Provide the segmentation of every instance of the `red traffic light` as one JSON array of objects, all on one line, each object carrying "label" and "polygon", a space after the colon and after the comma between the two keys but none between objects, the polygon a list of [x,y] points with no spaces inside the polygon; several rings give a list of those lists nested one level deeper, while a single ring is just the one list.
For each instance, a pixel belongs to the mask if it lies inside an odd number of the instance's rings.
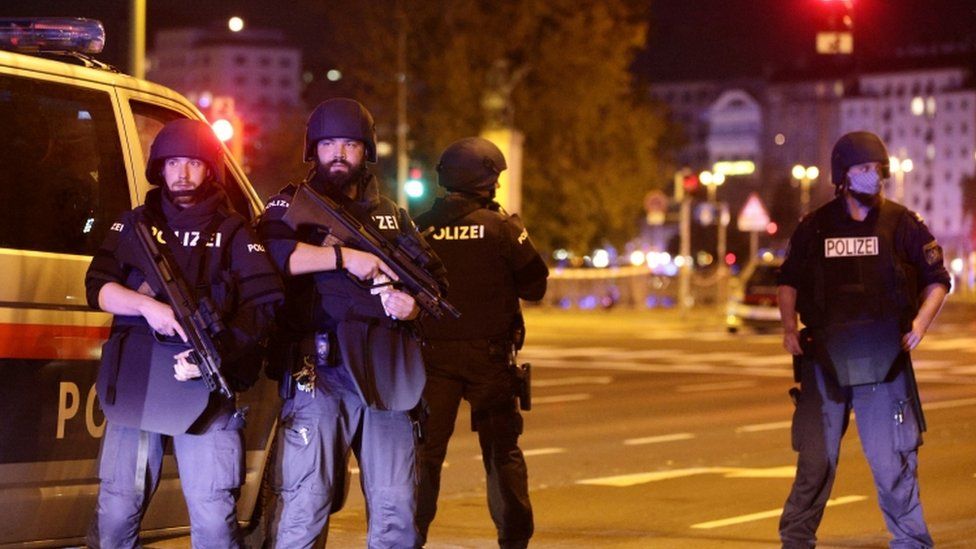
[{"label": "red traffic light", "polygon": [[682,177],[682,185],[685,191],[689,193],[693,193],[697,191],[700,187],[700,182],[699,178],[697,174],[689,174]]}]

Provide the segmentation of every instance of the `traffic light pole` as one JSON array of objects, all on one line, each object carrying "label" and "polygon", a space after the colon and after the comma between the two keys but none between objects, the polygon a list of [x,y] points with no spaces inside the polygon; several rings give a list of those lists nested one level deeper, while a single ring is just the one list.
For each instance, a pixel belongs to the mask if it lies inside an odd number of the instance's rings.
[{"label": "traffic light pole", "polygon": [[679,254],[682,258],[682,263],[679,269],[679,288],[678,295],[679,309],[685,313],[691,306],[691,296],[690,287],[692,266],[690,261],[691,249],[691,197],[685,194],[683,185],[687,170],[680,170],[675,174],[674,183],[674,197],[680,204],[679,233]]}]

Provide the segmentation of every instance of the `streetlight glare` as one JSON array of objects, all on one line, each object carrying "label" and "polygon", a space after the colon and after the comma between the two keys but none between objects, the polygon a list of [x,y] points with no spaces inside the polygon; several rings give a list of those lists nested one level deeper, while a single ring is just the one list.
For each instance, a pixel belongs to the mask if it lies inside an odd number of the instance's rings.
[{"label": "streetlight glare", "polygon": [[794,178],[799,180],[804,178],[806,171],[806,169],[801,165],[798,164],[793,166],[792,171],[792,175]]},{"label": "streetlight glare", "polygon": [[237,16],[233,16],[228,21],[228,28],[233,32],[240,32],[244,27],[244,22],[242,18]]},{"label": "streetlight glare", "polygon": [[212,122],[212,127],[215,134],[220,141],[226,142],[233,138],[234,134],[234,128],[230,121],[224,119],[220,119]]},{"label": "streetlight glare", "polygon": [[818,178],[819,174],[819,169],[815,166],[811,166],[806,168],[805,173],[806,178],[812,180]]}]

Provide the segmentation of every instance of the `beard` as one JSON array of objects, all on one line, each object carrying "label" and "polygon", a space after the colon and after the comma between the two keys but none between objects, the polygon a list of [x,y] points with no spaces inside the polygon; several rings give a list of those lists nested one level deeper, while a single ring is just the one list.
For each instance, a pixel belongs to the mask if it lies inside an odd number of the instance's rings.
[{"label": "beard", "polygon": [[[334,160],[326,164],[319,164],[316,168],[317,177],[323,184],[326,192],[338,195],[347,195],[350,188],[365,179],[367,170],[365,164],[352,165],[344,160]],[[344,165],[345,169],[337,168]]]},{"label": "beard", "polygon": [[880,204],[881,198],[881,194],[879,193],[872,194],[853,191],[849,191],[850,195],[859,203],[866,208],[872,208]]}]

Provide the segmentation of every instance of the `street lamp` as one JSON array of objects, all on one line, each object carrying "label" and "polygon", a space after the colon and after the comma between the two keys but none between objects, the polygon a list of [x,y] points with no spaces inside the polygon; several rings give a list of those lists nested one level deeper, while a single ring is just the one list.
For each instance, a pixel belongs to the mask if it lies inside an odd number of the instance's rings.
[{"label": "street lamp", "polygon": [[900,159],[892,155],[889,159],[889,164],[890,170],[895,176],[894,200],[899,203],[903,203],[905,191],[905,175],[913,170],[913,162],[910,158]]},{"label": "street lamp", "polygon": [[717,302],[722,305],[727,299],[727,266],[724,259],[727,249],[727,228],[730,218],[726,202],[717,203],[716,196],[718,187],[725,182],[725,174],[719,171],[714,173],[706,170],[699,174],[699,181],[706,187],[709,204],[717,206],[718,210],[717,229],[717,256],[718,260],[717,269],[719,280]]},{"label": "street lamp", "polygon": [[798,164],[792,167],[792,176],[800,182],[801,190],[801,215],[807,214],[809,210],[810,194],[810,187],[819,176],[819,169],[815,166],[805,166]]},{"label": "street lamp", "polygon": [[699,175],[699,181],[706,187],[707,191],[708,201],[713,204],[716,200],[717,187],[722,185],[725,180],[725,174],[721,172],[713,173],[707,170],[701,172]]}]

